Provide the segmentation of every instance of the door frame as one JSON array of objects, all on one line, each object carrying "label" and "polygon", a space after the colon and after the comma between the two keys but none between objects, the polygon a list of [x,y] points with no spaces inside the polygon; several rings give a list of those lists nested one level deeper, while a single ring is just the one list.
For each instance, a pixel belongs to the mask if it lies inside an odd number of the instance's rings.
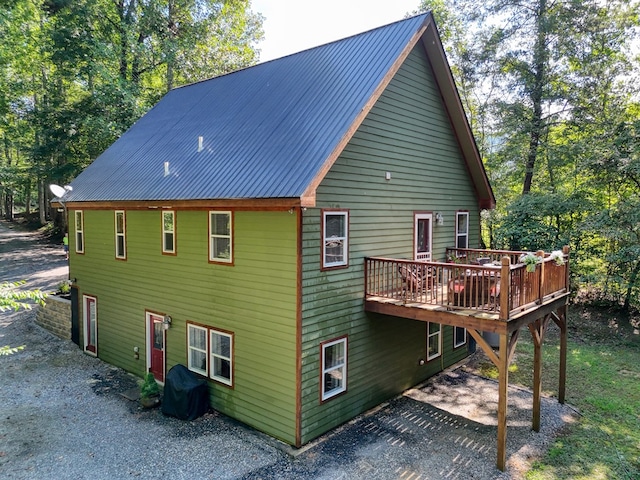
[{"label": "door frame", "polygon": [[[414,212],[413,233],[413,256],[415,261],[432,261],[433,255],[433,212]],[[419,256],[417,248],[418,228],[419,220],[425,220],[425,219],[429,221],[429,226],[428,230],[429,236],[429,249],[428,258]]]},{"label": "door frame", "polygon": [[[164,314],[145,310],[145,331],[146,353],[146,372],[151,372],[152,360],[152,355],[153,337],[152,339],[153,329],[150,327],[154,317],[162,324],[164,318]],[[163,346],[162,371],[162,380],[155,379],[163,386],[166,376],[166,330],[162,329]]]}]

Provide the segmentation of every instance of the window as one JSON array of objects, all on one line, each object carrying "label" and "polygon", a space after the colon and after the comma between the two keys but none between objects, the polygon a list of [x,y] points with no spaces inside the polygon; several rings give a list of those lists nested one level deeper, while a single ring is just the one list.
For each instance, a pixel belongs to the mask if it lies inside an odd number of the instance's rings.
[{"label": "window", "polygon": [[208,376],[207,367],[207,329],[196,325],[188,324],[188,369],[205,376]]},{"label": "window", "polygon": [[115,241],[116,251],[115,256],[119,259],[126,259],[126,235],[125,212],[123,211],[115,211]]},{"label": "window", "polygon": [[83,303],[84,307],[83,310],[84,350],[94,355],[97,355],[97,301],[95,297],[83,295]]},{"label": "window", "polygon": [[162,252],[165,254],[175,254],[176,251],[175,246],[175,212],[171,211],[162,211]]},{"label": "window", "polygon": [[455,242],[457,248],[468,248],[469,242],[469,212],[457,212],[456,215],[456,244]]},{"label": "window", "polygon": [[84,236],[83,215],[83,211],[79,210],[75,212],[75,253],[84,253]]},{"label": "window", "polygon": [[348,212],[344,211],[323,211],[323,225],[322,223],[323,235],[322,268],[326,268],[348,266]]},{"label": "window", "polygon": [[209,227],[210,242],[209,247],[209,260],[215,262],[232,263],[233,259],[232,253],[232,216],[231,212],[210,212]]},{"label": "window", "polygon": [[346,379],[347,369],[346,365],[347,349],[347,338],[346,337],[330,341],[321,345],[321,362],[322,368],[321,387],[321,397],[322,401],[326,400],[346,391]]},{"label": "window", "polygon": [[431,261],[432,230],[432,213],[414,213],[414,260]]},{"label": "window", "polygon": [[467,332],[465,328],[456,326],[455,328],[454,326],[454,348],[457,348],[462,346],[466,344],[467,338]]},{"label": "window", "polygon": [[441,354],[441,325],[437,323],[428,322],[427,325],[427,360],[431,360],[440,356]]},{"label": "window", "polygon": [[233,386],[233,343],[234,337],[232,333],[193,324],[187,324],[188,366],[190,370],[229,386]]},{"label": "window", "polygon": [[211,329],[210,334],[211,356],[211,370],[210,377],[227,385],[232,385],[232,379],[231,375],[232,367],[232,351],[233,339],[232,335]]}]

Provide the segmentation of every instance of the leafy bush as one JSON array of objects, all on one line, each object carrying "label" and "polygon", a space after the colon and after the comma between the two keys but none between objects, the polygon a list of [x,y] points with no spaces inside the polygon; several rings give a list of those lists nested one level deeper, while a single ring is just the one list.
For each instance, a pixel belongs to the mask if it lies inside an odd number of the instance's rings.
[{"label": "leafy bush", "polygon": [[160,392],[158,384],[152,372],[146,372],[143,383],[141,387],[141,391],[140,393],[142,398],[149,398],[154,396],[158,396]]}]

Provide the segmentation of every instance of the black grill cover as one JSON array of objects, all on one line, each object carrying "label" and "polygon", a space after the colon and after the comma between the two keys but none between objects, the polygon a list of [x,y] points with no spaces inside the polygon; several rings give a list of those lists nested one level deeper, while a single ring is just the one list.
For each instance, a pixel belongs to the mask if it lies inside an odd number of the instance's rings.
[{"label": "black grill cover", "polygon": [[208,385],[206,380],[198,378],[183,365],[178,364],[171,368],[166,376],[164,388],[164,392],[161,406],[163,414],[176,417],[183,420],[194,420],[208,411],[209,407],[209,398]]}]

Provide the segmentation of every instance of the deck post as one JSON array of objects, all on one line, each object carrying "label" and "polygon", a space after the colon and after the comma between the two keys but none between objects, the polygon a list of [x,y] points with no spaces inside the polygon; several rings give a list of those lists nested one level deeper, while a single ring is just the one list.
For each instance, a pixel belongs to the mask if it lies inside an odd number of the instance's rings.
[{"label": "deck post", "polygon": [[543,299],[544,295],[545,271],[544,256],[545,255],[543,250],[536,251],[536,256],[541,257],[540,269],[539,282],[538,289],[539,287],[538,298],[538,304],[542,304]]},{"label": "deck post", "polygon": [[532,429],[538,433],[540,430],[540,408],[542,385],[542,346],[544,331],[544,327],[546,323],[543,319],[539,319],[528,325],[530,331],[532,336],[534,347],[534,364],[533,387],[533,404],[532,425]]},{"label": "deck post", "polygon": [[509,343],[509,339],[507,333],[500,333],[499,360],[499,388],[498,411],[498,423],[497,428],[498,432],[497,447],[497,468],[504,472],[506,465],[506,438],[507,416],[508,384]]},{"label": "deck post", "polygon": [[501,263],[500,286],[500,307],[499,316],[500,320],[508,320],[509,318],[511,306],[511,298],[510,287],[511,283],[510,270],[511,261],[509,256],[503,256]]},{"label": "deck post", "polygon": [[558,310],[558,315],[553,315],[552,317],[557,326],[560,328],[560,347],[559,370],[558,399],[559,403],[565,404],[566,380],[567,343],[567,305]]}]

